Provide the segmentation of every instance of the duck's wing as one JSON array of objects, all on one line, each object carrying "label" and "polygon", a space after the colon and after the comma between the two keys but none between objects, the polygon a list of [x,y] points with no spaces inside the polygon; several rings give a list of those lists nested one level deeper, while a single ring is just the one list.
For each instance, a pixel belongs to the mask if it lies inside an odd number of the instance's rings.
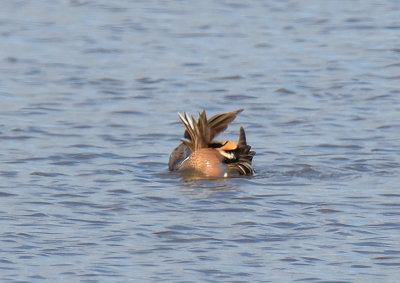
[{"label": "duck's wing", "polygon": [[182,138],[182,142],[187,145],[192,152],[198,149],[207,148],[211,141],[211,132],[207,119],[204,109],[203,112],[199,113],[199,117],[197,123],[192,116],[190,116],[185,112],[183,115],[179,113],[178,115],[181,121],[185,128],[189,138]]},{"label": "duck's wing", "polygon": [[191,152],[187,145],[183,143],[180,143],[172,152],[170,155],[169,160],[168,167],[170,171],[176,171],[184,160],[191,154]]},{"label": "duck's wing", "polygon": [[209,119],[207,121],[210,133],[210,139],[211,141],[219,134],[225,130],[228,126],[236,117],[239,113],[243,111],[243,109],[238,109],[238,110],[230,112],[223,113],[217,114],[213,116]]},{"label": "duck's wing", "polygon": [[[217,114],[213,116],[207,120],[205,111],[199,113],[199,117],[197,123],[198,127],[202,134],[204,138],[202,139],[205,141],[212,142],[213,139],[227,128],[230,123],[234,120],[239,113],[243,111],[243,109],[239,109],[235,111]],[[182,114],[184,115],[178,114],[180,119],[185,126],[184,139],[191,140],[191,138],[194,134],[195,123],[196,124],[195,120],[186,113]]]}]

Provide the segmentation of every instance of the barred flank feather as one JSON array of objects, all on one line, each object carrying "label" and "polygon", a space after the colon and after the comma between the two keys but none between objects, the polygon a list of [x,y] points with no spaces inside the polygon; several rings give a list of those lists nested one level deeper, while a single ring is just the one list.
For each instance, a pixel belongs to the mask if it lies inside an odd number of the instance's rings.
[{"label": "barred flank feather", "polygon": [[228,167],[231,170],[235,170],[239,172],[240,174],[245,175],[250,175],[254,173],[254,171],[252,167],[252,161],[254,154],[255,156],[255,151],[250,151],[251,147],[251,146],[247,145],[245,132],[243,127],[240,127],[238,144],[239,152],[239,157],[237,162],[235,163],[229,164]]}]

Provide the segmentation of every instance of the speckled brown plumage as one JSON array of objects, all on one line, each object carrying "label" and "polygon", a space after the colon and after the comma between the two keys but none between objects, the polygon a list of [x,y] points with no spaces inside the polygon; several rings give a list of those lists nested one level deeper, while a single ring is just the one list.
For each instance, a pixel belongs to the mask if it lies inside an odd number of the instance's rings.
[{"label": "speckled brown plumage", "polygon": [[206,177],[211,178],[215,178],[222,177],[228,172],[227,165],[222,162],[223,158],[217,150],[212,148],[203,148],[193,152],[190,157],[183,161],[179,169],[179,171],[191,170],[195,170],[199,173]]}]

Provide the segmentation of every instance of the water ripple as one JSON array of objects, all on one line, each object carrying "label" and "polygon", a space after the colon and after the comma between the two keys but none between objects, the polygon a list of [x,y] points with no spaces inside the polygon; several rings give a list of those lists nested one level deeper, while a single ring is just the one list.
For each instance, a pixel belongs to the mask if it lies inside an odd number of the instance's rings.
[{"label": "water ripple", "polygon": [[[332,0],[320,5],[315,1],[280,1],[237,3],[230,1],[183,2],[159,1],[13,1],[2,1],[0,34],[4,47],[1,54],[0,79],[0,162],[1,282],[76,281],[266,282],[347,282],[358,281],[395,282],[400,276],[399,222],[400,200],[398,190],[400,167],[398,139],[400,120],[398,47],[393,39],[398,29],[398,5],[393,1],[384,1],[378,5],[369,0],[357,3]],[[204,108],[209,116],[239,108],[245,109],[219,138],[237,140],[238,127],[244,126],[248,141],[257,154],[253,160],[256,173],[253,177],[187,182],[167,170],[168,154],[180,141],[184,131],[176,112],[196,113]]]}]

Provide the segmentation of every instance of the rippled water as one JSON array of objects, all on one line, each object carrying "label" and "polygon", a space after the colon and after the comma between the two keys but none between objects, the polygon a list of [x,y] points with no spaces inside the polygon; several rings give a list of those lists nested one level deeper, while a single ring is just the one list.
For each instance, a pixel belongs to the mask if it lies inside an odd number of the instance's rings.
[{"label": "rippled water", "polygon": [[[399,2],[394,0],[374,1],[227,1],[85,1],[81,0],[35,1],[5,0],[0,11],[0,162],[0,273],[2,282],[60,281],[65,282],[127,281],[212,282],[396,282],[400,276],[400,41]],[[240,124],[245,127],[249,142],[257,153],[254,159],[256,176],[215,181],[185,182],[167,170],[168,156],[184,132],[176,113],[186,111],[194,114],[205,108],[210,115],[245,108],[226,132],[224,137],[236,140]]]}]

